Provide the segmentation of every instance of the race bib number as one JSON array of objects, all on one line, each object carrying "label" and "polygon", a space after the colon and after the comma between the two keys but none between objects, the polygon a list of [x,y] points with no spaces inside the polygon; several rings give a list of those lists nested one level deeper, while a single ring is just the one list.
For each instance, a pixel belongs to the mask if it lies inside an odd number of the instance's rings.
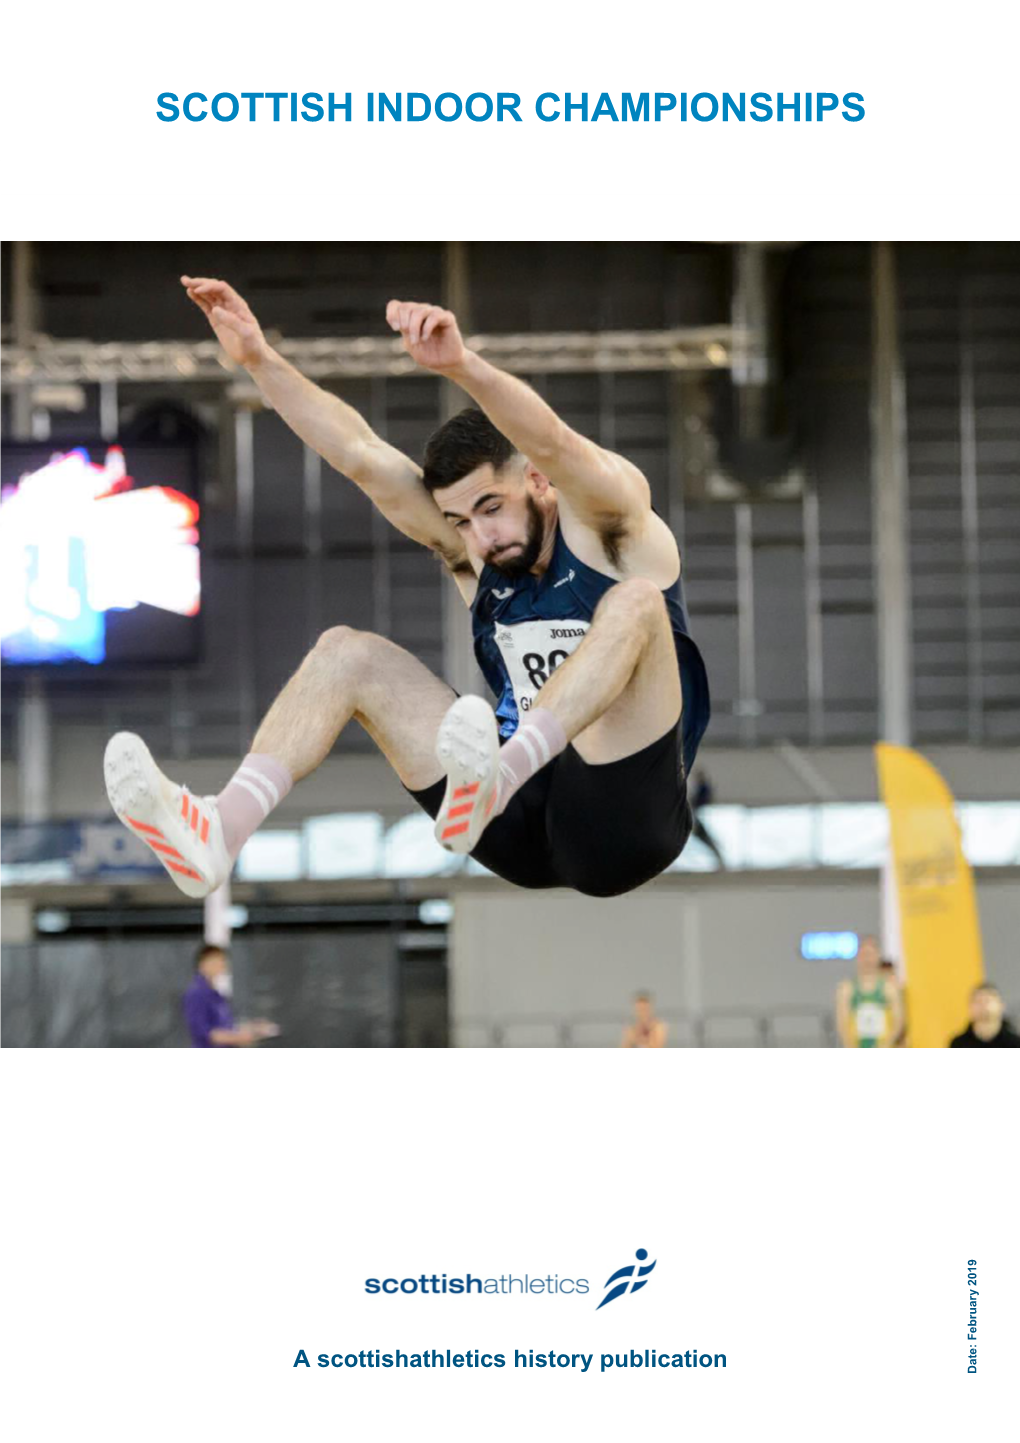
[{"label": "race bib number", "polygon": [[855,1021],[857,1033],[860,1038],[871,1040],[876,1040],[884,1034],[886,1018],[885,1009],[876,1003],[862,1003],[857,1008]]},{"label": "race bib number", "polygon": [[495,639],[508,673],[519,714],[529,711],[540,689],[560,664],[574,652],[590,626],[587,620],[570,620],[560,621],[534,620],[510,625],[496,625]]}]

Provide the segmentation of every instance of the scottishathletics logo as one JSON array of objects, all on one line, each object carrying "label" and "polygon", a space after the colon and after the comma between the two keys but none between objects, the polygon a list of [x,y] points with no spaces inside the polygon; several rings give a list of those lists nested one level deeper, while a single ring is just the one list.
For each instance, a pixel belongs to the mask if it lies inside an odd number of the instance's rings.
[{"label": "scottishathletics logo", "polygon": [[637,1264],[626,1265],[613,1273],[604,1286],[610,1289],[598,1305],[596,1310],[627,1293],[633,1293],[644,1287],[648,1280],[648,1276],[656,1265],[655,1261],[642,1266],[648,1256],[647,1250],[640,1248],[636,1251]]},{"label": "scottishathletics logo", "polygon": [[[475,1275],[451,1275],[444,1272],[403,1277],[369,1278],[364,1280],[364,1291],[369,1294],[388,1296],[427,1295],[452,1295],[471,1296],[476,1294],[501,1295],[587,1295],[591,1289],[587,1278],[563,1277],[557,1272],[538,1276],[530,1274],[489,1276]],[[596,1310],[617,1299],[644,1288],[658,1260],[648,1261],[648,1250],[639,1247],[635,1255],[637,1261],[621,1267],[610,1276],[604,1285],[605,1293]]]},{"label": "scottishathletics logo", "polygon": [[543,1276],[502,1274],[498,1277],[440,1275],[435,1274],[401,1278],[370,1278],[365,1280],[364,1287],[368,1294],[403,1295],[423,1294],[428,1295],[446,1294],[461,1295],[486,1294],[508,1295],[515,1294],[552,1294],[561,1295],[588,1294],[590,1282],[584,1278],[561,1277],[558,1273]]}]

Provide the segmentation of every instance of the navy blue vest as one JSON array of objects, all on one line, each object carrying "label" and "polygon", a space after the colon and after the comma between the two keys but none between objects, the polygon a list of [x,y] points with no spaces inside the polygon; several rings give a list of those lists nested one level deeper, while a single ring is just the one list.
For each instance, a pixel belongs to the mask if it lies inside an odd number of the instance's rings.
[{"label": "navy blue vest", "polygon": [[[502,738],[511,737],[518,726],[520,712],[529,709],[542,685],[560,663],[576,649],[587,630],[599,600],[617,581],[596,571],[572,554],[558,525],[550,566],[541,577],[530,574],[509,580],[491,566],[485,565],[471,610],[475,653],[482,673],[498,700],[496,711]],[[707,676],[701,655],[690,635],[681,580],[663,592],[672,627],[683,693],[683,758],[688,776],[711,715]]]}]

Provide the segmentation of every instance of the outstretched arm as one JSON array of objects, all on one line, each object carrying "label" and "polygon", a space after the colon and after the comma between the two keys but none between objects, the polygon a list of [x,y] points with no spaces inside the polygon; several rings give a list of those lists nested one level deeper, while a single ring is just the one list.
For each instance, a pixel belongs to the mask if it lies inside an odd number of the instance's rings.
[{"label": "outstretched arm", "polygon": [[473,398],[497,428],[555,485],[562,498],[582,521],[597,527],[608,518],[633,521],[651,514],[650,488],[643,474],[631,462],[573,431],[528,384],[490,364],[465,346],[453,313],[440,307],[411,302],[390,301],[386,318],[392,329],[401,333],[406,349],[418,363],[453,380]]},{"label": "outstretched arm", "polygon": [[260,1039],[253,1028],[244,1025],[231,1029],[224,1028],[212,1029],[208,1034],[208,1042],[215,1046],[251,1046],[257,1044]]},{"label": "outstretched arm", "polygon": [[264,397],[302,441],[359,486],[388,520],[402,533],[438,552],[454,572],[468,567],[464,544],[455,529],[447,522],[420,481],[421,469],[408,457],[381,439],[355,409],[303,376],[268,344],[254,315],[242,297],[222,280],[181,277],[190,299],[202,310],[229,358],[246,368]]}]

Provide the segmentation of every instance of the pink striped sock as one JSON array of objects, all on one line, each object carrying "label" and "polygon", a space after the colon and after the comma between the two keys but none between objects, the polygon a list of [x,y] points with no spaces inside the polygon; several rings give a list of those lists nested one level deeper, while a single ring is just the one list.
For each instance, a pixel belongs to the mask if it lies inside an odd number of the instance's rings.
[{"label": "pink striped sock", "polygon": [[493,815],[502,814],[512,797],[528,779],[567,747],[567,738],[559,721],[552,712],[544,708],[537,708],[529,711],[512,737],[500,751],[498,796]]},{"label": "pink striped sock", "polygon": [[236,857],[248,839],[292,789],[293,779],[290,772],[282,763],[267,755],[249,754],[216,800],[228,851],[232,859]]}]

